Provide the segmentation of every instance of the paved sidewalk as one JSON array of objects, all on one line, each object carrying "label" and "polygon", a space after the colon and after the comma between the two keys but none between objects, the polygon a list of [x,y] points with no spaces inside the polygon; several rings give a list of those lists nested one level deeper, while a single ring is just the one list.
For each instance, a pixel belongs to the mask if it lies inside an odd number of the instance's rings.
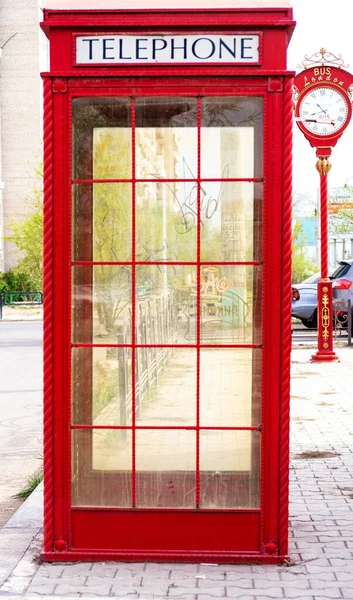
[{"label": "paved sidewalk", "polygon": [[208,600],[225,597],[247,600],[264,600],[279,598],[291,598],[304,600],[353,599],[353,401],[352,394],[353,348],[344,347],[337,350],[342,362],[327,365],[308,362],[313,350],[295,349],[292,355],[292,426],[291,439],[292,461],[291,467],[290,544],[291,562],[288,566],[168,564],[142,563],[77,563],[41,564],[38,558],[41,546],[41,490],[36,491],[0,532],[0,596],[33,598],[113,596],[126,599],[181,598],[188,600]]}]

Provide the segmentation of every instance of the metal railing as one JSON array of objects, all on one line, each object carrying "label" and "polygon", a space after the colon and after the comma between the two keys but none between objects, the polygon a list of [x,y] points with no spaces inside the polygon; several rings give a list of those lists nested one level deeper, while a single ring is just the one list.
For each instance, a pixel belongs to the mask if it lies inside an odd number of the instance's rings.
[{"label": "metal railing", "polygon": [[34,306],[43,304],[43,292],[2,292],[0,295],[0,321],[3,317],[3,307],[12,306]]}]

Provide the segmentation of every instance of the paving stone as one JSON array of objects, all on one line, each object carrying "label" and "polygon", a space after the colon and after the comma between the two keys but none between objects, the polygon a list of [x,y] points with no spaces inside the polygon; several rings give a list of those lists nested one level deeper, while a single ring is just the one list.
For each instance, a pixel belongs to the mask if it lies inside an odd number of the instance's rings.
[{"label": "paving stone", "polygon": [[16,576],[12,574],[7,580],[1,588],[1,592],[5,592],[23,595],[31,582],[32,578],[31,576],[24,577],[22,576]]},{"label": "paving stone", "polygon": [[[195,588],[191,589],[169,588],[168,593],[168,597],[179,598],[189,598],[187,599],[195,598],[200,591],[199,589],[195,587]],[[223,593],[209,594],[207,595],[214,597],[224,597],[225,595],[224,590]]]},{"label": "paving stone", "polygon": [[84,585],[87,578],[84,576],[71,577],[67,576],[57,577],[51,577],[50,579],[47,577],[43,577],[37,574],[32,581],[32,585],[40,586],[45,585],[51,584],[56,585],[62,584],[75,586]]},{"label": "paving stone", "polygon": [[54,591],[55,595],[69,596],[74,595],[78,595],[83,596],[87,593],[93,593],[97,596],[110,596],[111,585],[106,585],[102,583],[100,586],[95,586],[94,589],[81,586],[66,585],[64,584],[56,586]]},{"label": "paving stone", "polygon": [[79,563],[71,564],[69,565],[64,567],[63,574],[64,578],[65,577],[88,576],[90,574],[93,564],[91,563],[81,562],[83,563]]},{"label": "paving stone", "polygon": [[31,584],[27,590],[27,596],[32,594],[43,595],[51,595],[54,593],[55,585],[51,584],[50,580],[49,580],[46,585],[35,585]]},{"label": "paving stone", "polygon": [[[262,589],[258,591],[262,596],[266,596],[270,598],[283,598],[284,596],[283,589],[278,587],[274,587],[264,590]],[[227,585],[227,597],[232,598],[238,598],[245,595],[244,590],[237,588],[229,588]],[[255,594],[255,590],[251,590],[256,599],[259,597]],[[250,589],[249,592],[250,594]]]}]

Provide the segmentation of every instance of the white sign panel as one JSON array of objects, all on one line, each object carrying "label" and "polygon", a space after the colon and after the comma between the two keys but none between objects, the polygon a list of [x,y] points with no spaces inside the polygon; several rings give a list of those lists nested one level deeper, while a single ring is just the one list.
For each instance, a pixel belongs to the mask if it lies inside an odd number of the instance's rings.
[{"label": "white sign panel", "polygon": [[103,65],[160,63],[167,64],[188,63],[192,64],[199,63],[228,63],[240,64],[259,63],[259,34],[238,34],[234,35],[205,35],[145,36],[89,35],[76,37],[76,65]]}]

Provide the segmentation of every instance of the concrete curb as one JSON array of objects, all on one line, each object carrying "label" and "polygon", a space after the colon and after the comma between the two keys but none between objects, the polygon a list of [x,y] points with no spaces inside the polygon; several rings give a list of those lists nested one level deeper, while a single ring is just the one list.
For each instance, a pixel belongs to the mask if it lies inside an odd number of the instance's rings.
[{"label": "concrete curb", "polygon": [[41,483],[31,495],[10,519],[4,527],[0,531],[0,554],[1,558],[0,577],[0,588],[18,564],[42,528],[43,522],[43,484]]}]

